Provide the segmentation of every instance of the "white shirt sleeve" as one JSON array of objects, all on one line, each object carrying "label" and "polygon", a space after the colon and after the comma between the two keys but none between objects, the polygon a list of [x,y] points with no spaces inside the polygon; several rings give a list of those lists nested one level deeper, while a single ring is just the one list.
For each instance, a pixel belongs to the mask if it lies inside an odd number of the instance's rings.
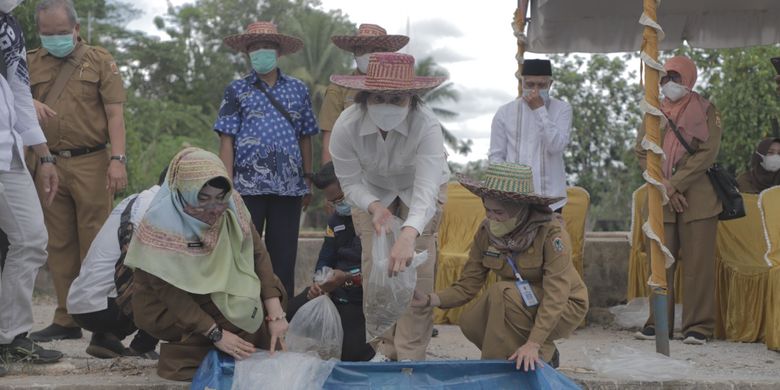
[{"label": "white shirt sleeve", "polygon": [[441,127],[437,121],[427,129],[423,129],[423,135],[420,140],[415,158],[415,172],[413,188],[413,197],[410,203],[408,217],[402,226],[409,226],[417,230],[418,234],[422,234],[425,227],[435,212],[442,173],[442,168],[445,157],[444,140]]},{"label": "white shirt sleeve", "polygon": [[491,127],[491,132],[489,154],[489,163],[498,163],[506,161],[508,144],[507,139],[507,127],[503,117],[503,107],[498,110],[494,116]]},{"label": "white shirt sleeve", "polygon": [[542,139],[546,147],[547,153],[562,153],[569,144],[572,121],[572,110],[569,104],[563,102],[563,107],[554,118],[551,118],[547,109],[544,105],[533,111],[541,121],[542,130]]},{"label": "white shirt sleeve", "polygon": [[352,131],[344,125],[344,121],[337,120],[332,131],[329,147],[332,161],[334,165],[335,172],[345,196],[354,206],[367,211],[370,204],[379,200],[363,182],[364,174],[357,152],[353,146]]},{"label": "white shirt sleeve", "polygon": [[[30,85],[24,82],[18,77],[11,76],[7,80],[14,95],[14,103],[16,115],[16,121],[14,125],[14,130],[20,135],[25,146],[31,146],[46,143],[46,138],[39,124],[32,100]],[[17,66],[23,66],[22,62],[27,62],[23,55]],[[9,75],[12,75],[12,70],[9,68]]]}]

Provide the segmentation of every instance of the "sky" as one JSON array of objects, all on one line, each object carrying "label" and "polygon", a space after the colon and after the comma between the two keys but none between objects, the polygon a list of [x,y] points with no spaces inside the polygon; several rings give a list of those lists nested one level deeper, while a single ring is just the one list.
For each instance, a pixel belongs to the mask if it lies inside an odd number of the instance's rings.
[{"label": "sky", "polygon": [[[482,1],[475,8],[475,2],[444,0],[399,0],[385,1],[347,0],[321,0],[323,10],[340,9],[356,24],[369,23],[381,25],[391,34],[409,34],[410,44],[403,50],[419,59],[430,56],[450,73],[450,80],[460,95],[458,102],[444,103],[440,106],[459,113],[457,118],[442,123],[457,136],[474,140],[472,151],[468,156],[451,154],[449,160],[460,163],[487,158],[492,116],[501,105],[514,99],[517,89],[517,81],[514,74],[518,66],[515,59],[516,42],[511,25],[516,1]],[[137,0],[137,5],[145,14],[129,24],[130,28],[157,34],[152,22],[153,18],[164,13],[167,7],[166,2],[159,0]],[[169,0],[174,5],[185,4],[187,0]],[[525,58],[542,58],[529,52]]]}]

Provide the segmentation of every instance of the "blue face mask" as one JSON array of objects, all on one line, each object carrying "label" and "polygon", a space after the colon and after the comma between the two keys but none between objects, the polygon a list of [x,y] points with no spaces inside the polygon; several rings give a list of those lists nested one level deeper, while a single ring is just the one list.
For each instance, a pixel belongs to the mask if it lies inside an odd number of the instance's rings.
[{"label": "blue face mask", "polygon": [[344,202],[341,202],[334,205],[336,213],[341,216],[347,216],[351,215],[351,207],[348,203]]},{"label": "blue face mask", "polygon": [[276,50],[272,49],[260,49],[249,53],[249,54],[253,69],[260,74],[266,74],[274,70],[277,66],[277,57]]},{"label": "blue face mask", "polygon": [[59,58],[63,58],[69,55],[75,49],[75,41],[72,34],[64,34],[62,35],[42,35],[40,36],[42,47],[54,56]]}]

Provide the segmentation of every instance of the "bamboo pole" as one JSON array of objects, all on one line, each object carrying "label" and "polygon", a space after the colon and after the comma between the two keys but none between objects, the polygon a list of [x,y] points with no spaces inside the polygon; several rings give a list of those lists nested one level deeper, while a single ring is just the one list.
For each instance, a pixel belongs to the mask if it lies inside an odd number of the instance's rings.
[{"label": "bamboo pole", "polygon": [[[656,348],[658,353],[669,355],[669,322],[667,306],[669,297],[666,273],[666,259],[661,246],[664,239],[663,208],[663,194],[658,186],[650,185],[648,189],[649,226],[660,241],[650,240],[651,244],[650,249],[651,275],[648,284],[652,287],[656,332]],[[644,66],[645,101],[657,109],[660,105],[659,98],[659,71],[653,67]],[[650,56],[652,60],[658,61],[658,32],[655,28],[645,25],[643,33],[643,52]],[[646,112],[644,117],[646,140],[657,145],[661,145],[659,117]],[[647,158],[647,174],[659,184],[662,178],[661,165],[661,155],[648,149]],[[644,0],[644,13],[653,21],[657,21],[657,0]]]},{"label": "bamboo pole", "polygon": [[524,33],[527,20],[525,16],[527,12],[528,0],[518,0],[516,10],[514,14],[513,26],[514,34],[517,40],[517,51],[516,58],[518,65],[518,69],[515,75],[518,80],[518,97],[522,95],[523,91],[522,86],[522,73],[524,58],[524,54],[526,50],[525,43],[525,35]]}]

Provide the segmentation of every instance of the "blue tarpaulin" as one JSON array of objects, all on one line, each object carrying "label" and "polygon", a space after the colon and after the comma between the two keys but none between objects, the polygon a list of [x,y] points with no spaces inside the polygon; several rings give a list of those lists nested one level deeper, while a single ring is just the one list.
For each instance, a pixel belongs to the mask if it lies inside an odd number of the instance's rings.
[{"label": "blue tarpaulin", "polygon": [[[460,360],[456,361],[433,361],[378,363],[362,362],[358,363],[344,362],[338,363],[323,387],[327,390],[343,390],[367,389],[375,390],[406,389],[486,389],[573,390],[581,388],[564,375],[547,365],[530,372],[516,371],[513,362],[503,361]],[[232,357],[212,350],[206,357],[194,377],[191,389],[196,390],[212,389],[217,390],[231,390],[235,365]]]}]

